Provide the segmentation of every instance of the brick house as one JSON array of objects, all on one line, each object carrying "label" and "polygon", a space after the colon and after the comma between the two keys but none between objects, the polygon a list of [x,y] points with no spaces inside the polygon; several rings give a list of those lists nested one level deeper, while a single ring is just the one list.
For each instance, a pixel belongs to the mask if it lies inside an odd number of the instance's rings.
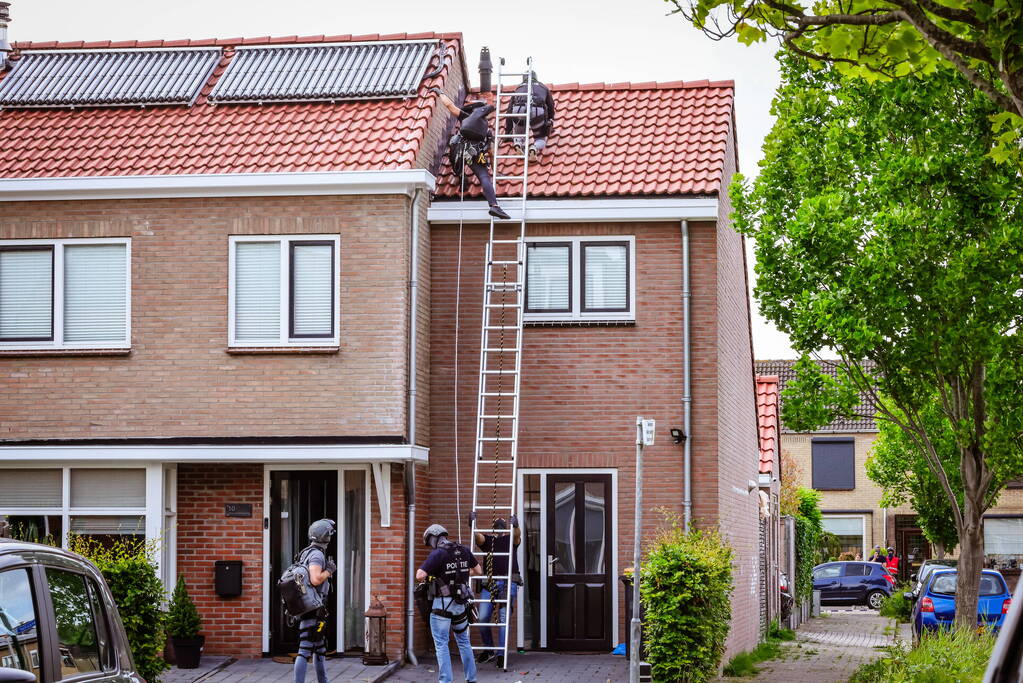
[{"label": "brick house", "polygon": [[759,443],[760,530],[759,543],[761,586],[760,615],[762,631],[766,632],[772,622],[781,619],[780,573],[786,565],[782,556],[787,551],[784,547],[780,507],[781,482],[782,478],[781,454],[780,390],[778,377],[757,375],[756,380],[756,397]]},{"label": "brick house", "polygon": [[[792,458],[799,485],[818,489],[822,494],[821,506],[825,529],[839,536],[843,551],[867,557],[875,545],[894,547],[900,558],[900,568],[906,578],[921,561],[934,555],[934,550],[919,528],[913,508],[907,505],[886,508],[880,505],[882,490],[866,475],[865,464],[878,433],[877,423],[869,396],[863,395],[857,411],[859,418],[840,419],[813,433],[797,433],[781,424],[781,450]],[[1018,566],[1023,560],[1023,484],[1011,484],[1001,495],[998,502],[985,516],[985,546],[989,564],[1000,567],[1012,583],[1019,574]],[[757,373],[778,377],[781,392],[795,376],[793,360],[756,361]],[[822,361],[821,367],[834,373],[834,366]]]},{"label": "brick house", "polygon": [[[324,515],[338,519],[338,573],[331,641],[338,650],[358,650],[364,642],[362,613],[371,594],[380,596],[391,616],[387,649],[396,658],[414,635],[414,650],[426,650],[422,625],[407,635],[410,558],[423,559],[419,534],[433,520],[457,530],[470,463],[477,365],[483,210],[476,199],[458,203],[440,157],[453,121],[426,91],[435,84],[458,100],[470,82],[460,34],[425,34],[102,43],[17,43],[0,81],[0,203],[0,513],[25,532],[63,542],[71,531],[107,540],[130,535],[157,542],[164,581],[183,574],[203,615],[208,653],[254,656],[295,651],[271,585],[303,541],[307,523]],[[731,653],[757,642],[757,436],[743,241],[730,227],[725,189],[736,166],[732,84],[705,82],[557,87],[558,130],[531,186],[530,246],[556,269],[536,276],[573,282],[567,310],[537,310],[526,333],[522,401],[521,514],[527,531],[522,558],[528,574],[515,634],[527,647],[598,650],[613,647],[626,633],[619,582],[632,534],[633,422],[637,414],[658,419],[662,434],[647,454],[647,535],[655,531],[657,506],[684,512],[684,452],[691,453],[691,516],[697,524],[719,525],[736,551]],[[578,524],[580,562],[602,570],[555,601],[563,583],[539,575],[557,538],[538,522],[557,518],[562,499],[574,500],[605,526]],[[217,560],[243,562],[241,595],[217,595],[213,577]],[[593,314],[585,285],[625,299],[619,309]],[[692,415],[685,446],[666,438],[668,427],[680,427],[689,397]],[[587,253],[625,265],[581,272]],[[686,337],[691,370],[686,390]]]}]

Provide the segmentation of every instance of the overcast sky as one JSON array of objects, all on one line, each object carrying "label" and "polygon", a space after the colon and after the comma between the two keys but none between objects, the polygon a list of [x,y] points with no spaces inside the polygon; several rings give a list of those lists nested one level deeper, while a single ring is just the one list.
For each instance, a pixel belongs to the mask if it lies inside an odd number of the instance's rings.
[{"label": "overcast sky", "polygon": [[[772,123],[768,106],[779,79],[772,46],[744,47],[733,40],[714,42],[688,25],[680,16],[666,16],[670,6],[662,0],[521,0],[517,2],[446,0],[438,2],[399,0],[55,0],[12,0],[10,40],[121,40],[130,39],[232,37],[462,31],[473,73],[481,46],[488,45],[495,58],[503,55],[510,66],[532,56],[540,79],[551,83],[731,79],[735,81],[740,170],[749,175],[755,174],[762,141]],[[756,314],[754,301],[754,352],[759,359],[793,357],[786,338]]]}]

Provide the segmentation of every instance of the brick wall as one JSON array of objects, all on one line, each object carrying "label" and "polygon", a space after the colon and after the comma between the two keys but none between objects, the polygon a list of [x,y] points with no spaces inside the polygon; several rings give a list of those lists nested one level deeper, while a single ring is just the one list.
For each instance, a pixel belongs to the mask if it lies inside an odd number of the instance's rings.
[{"label": "brick wall", "polygon": [[[717,390],[719,418],[718,463],[718,520],[728,520],[719,527],[735,554],[733,569],[732,622],[724,658],[725,662],[736,653],[754,648],[759,640],[758,622],[748,616],[757,613],[760,601],[760,584],[758,552],[758,498],[756,490],[749,491],[748,483],[757,481],[759,469],[755,390],[744,240],[731,226],[731,204],[726,190],[720,194],[718,229],[715,234],[717,259]],[[735,169],[734,120],[725,151],[725,166],[722,183],[727,189]]]},{"label": "brick wall", "polygon": [[[189,592],[203,619],[202,633],[206,636],[205,654],[258,657],[262,650],[263,502],[263,466],[258,464],[190,465],[183,464],[178,467],[177,533],[178,556],[177,567],[179,574],[185,578]],[[241,560],[243,564],[243,594],[233,598],[220,598],[214,592],[214,564],[215,560]],[[224,506],[227,502],[252,504],[252,518],[225,518]]]},{"label": "brick wall", "polygon": [[[657,419],[659,434],[656,445],[645,450],[644,535],[651,536],[660,521],[659,508],[682,512],[682,448],[672,443],[667,429],[682,426],[682,361],[681,240],[679,223],[540,224],[529,226],[530,235],[634,235],[636,239],[637,285],[637,316],[635,325],[556,327],[529,327],[525,330],[521,403],[520,466],[540,468],[617,468],[618,571],[630,565],[634,512],[634,424],[636,415]],[[431,333],[432,441],[429,483],[419,501],[420,530],[432,521],[461,529],[456,514],[456,491],[460,492],[463,519],[470,510],[485,228],[473,225],[464,229],[457,396],[455,390],[455,285],[458,227],[433,226],[433,324]],[[694,501],[697,519],[706,524],[717,524],[718,411],[715,240],[713,223],[692,223],[694,408],[693,415]],[[455,478],[454,437],[454,406],[458,400],[459,478]],[[623,613],[619,613],[619,643],[626,633]],[[747,387],[747,402],[752,410],[752,389]],[[750,524],[756,525],[756,507],[752,508]],[[755,448],[748,453],[755,468]]]},{"label": "brick wall", "polygon": [[[232,198],[6,203],[0,222],[0,238],[50,238],[121,236],[132,237],[132,351],[127,357],[0,357],[0,439],[118,437],[346,435],[401,436],[405,431],[407,355],[404,332],[408,316],[408,198],[395,196]],[[341,235],[340,352],[326,355],[232,355],[227,352],[228,235],[238,234],[297,234],[330,233]],[[420,374],[420,391],[428,398],[429,374]]]}]

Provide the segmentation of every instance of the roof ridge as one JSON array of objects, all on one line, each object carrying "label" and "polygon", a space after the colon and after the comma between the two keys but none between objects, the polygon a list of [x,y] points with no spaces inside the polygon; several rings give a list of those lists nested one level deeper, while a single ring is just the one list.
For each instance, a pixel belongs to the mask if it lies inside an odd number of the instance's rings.
[{"label": "roof ridge", "polygon": [[554,91],[571,91],[604,90],[614,91],[627,90],[665,90],[707,88],[735,88],[734,80],[711,81],[704,79],[703,80],[685,81],[680,80],[660,82],[656,81],[638,82],[627,82],[606,83],[608,82],[552,84],[548,87]]},{"label": "roof ridge", "polygon": [[463,41],[463,34],[459,32],[436,32],[382,34],[346,35],[277,36],[188,39],[174,39],[103,41],[15,41],[12,47],[16,50],[55,49],[120,49],[143,48],[165,48],[227,46],[277,45],[317,43],[376,42],[390,42],[408,40],[427,40],[431,39]]}]

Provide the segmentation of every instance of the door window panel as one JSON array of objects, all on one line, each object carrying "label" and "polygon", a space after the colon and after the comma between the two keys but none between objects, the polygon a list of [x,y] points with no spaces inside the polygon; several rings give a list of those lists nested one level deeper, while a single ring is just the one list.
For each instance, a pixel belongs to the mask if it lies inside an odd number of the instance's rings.
[{"label": "door window panel", "polygon": [[51,600],[53,604],[61,666],[61,678],[70,678],[81,674],[100,671],[104,668],[96,624],[97,620],[84,576],[60,570],[47,568],[46,572]]},{"label": "door window panel", "polygon": [[0,572],[0,662],[4,667],[21,669],[35,675],[37,681],[41,679],[38,634],[38,615],[34,602],[29,571],[25,569],[15,569]]},{"label": "door window panel", "polygon": [[345,543],[344,572],[344,586],[341,593],[344,597],[344,646],[345,650],[362,649],[365,643],[365,579],[366,481],[366,472],[353,470],[345,472],[344,509],[345,530],[343,530]]},{"label": "door window panel", "polygon": [[557,558],[553,565],[555,573],[576,574],[576,543],[575,539],[576,509],[575,490],[576,486],[574,482],[556,482],[555,487],[555,546],[554,551]]},{"label": "door window panel", "polygon": [[604,491],[605,487],[602,482],[587,482],[585,486],[585,518],[584,535],[585,539],[584,556],[584,573],[591,574],[603,574],[605,570],[605,528],[606,503]]}]

